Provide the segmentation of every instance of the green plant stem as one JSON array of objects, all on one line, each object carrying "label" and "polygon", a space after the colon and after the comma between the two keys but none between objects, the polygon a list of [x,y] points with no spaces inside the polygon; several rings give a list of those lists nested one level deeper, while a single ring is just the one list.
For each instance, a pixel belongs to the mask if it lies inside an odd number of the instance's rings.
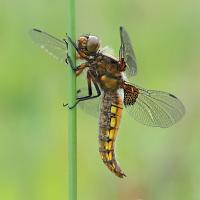
[{"label": "green plant stem", "polygon": [[[72,108],[74,109],[68,109],[68,187],[68,200],[77,200],[77,150],[76,119],[76,107]],[[76,77],[74,71],[70,68],[72,67],[68,67],[67,74],[68,98],[68,102],[69,106],[71,106],[75,104],[76,100]],[[71,40],[75,41],[75,0],[68,0],[67,8],[68,16],[68,35],[73,39]],[[73,45],[69,44],[68,51],[68,53],[71,58],[74,65],[76,65],[76,61],[75,50],[72,46]]]}]

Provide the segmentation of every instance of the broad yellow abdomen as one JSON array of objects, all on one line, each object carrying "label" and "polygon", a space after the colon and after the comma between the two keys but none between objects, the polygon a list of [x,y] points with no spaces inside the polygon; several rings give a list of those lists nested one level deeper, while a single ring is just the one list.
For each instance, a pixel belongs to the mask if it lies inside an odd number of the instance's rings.
[{"label": "broad yellow abdomen", "polygon": [[106,166],[117,176],[122,178],[126,175],[124,173],[119,166],[116,160],[114,148],[115,148],[115,142],[121,118],[123,107],[122,100],[117,91],[107,91],[105,92],[104,92],[102,100],[100,109],[99,126],[99,151],[102,159]]}]

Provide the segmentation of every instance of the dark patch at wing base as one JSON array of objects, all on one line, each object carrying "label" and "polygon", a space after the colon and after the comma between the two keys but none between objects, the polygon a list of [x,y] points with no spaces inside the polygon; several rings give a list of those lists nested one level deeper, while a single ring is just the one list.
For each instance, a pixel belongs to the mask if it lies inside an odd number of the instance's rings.
[{"label": "dark patch at wing base", "polygon": [[178,98],[171,94],[166,92],[151,90],[147,90],[140,88],[136,86],[139,90],[139,94],[137,98],[135,103],[131,106],[126,107],[129,114],[131,116],[137,121],[143,124],[150,126],[165,128],[169,127],[173,125],[182,118],[185,112],[185,110],[184,106],[180,100]]}]

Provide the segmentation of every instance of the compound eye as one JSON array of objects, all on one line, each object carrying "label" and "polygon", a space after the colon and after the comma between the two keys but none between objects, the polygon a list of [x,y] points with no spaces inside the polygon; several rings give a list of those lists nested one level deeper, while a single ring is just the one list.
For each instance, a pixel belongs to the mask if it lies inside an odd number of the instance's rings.
[{"label": "compound eye", "polygon": [[97,51],[100,45],[99,39],[95,36],[89,36],[87,43],[87,49],[89,52],[93,52],[93,53]]}]

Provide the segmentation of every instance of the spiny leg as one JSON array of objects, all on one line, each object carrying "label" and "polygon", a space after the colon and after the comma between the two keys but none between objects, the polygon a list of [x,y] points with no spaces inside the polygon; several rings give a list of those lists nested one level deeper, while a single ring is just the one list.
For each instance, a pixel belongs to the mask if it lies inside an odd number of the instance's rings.
[{"label": "spiny leg", "polygon": [[70,36],[66,34],[67,37],[69,41],[76,50],[78,53],[79,51],[79,50],[76,44],[71,38]]},{"label": "spiny leg", "polygon": [[[68,55],[68,50],[67,52],[67,57],[65,61],[67,64],[70,64],[70,66],[74,72],[76,69],[76,68],[72,61],[71,57]],[[78,48],[75,43],[76,42],[73,42],[71,38],[66,34],[67,37],[72,46],[74,47],[77,52],[79,52]],[[67,41],[65,40],[67,39],[63,39],[66,45],[67,51],[69,46],[69,45]]]},{"label": "spiny leg", "polygon": [[[83,63],[80,65],[76,67],[73,63],[72,60],[68,54],[67,53],[67,58],[69,62],[69,64],[73,71],[75,72],[76,76],[79,76],[86,67],[88,66],[87,63]],[[65,104],[63,102],[63,107],[68,106],[69,108],[68,103],[66,104]],[[77,92],[77,94],[80,93],[80,88]],[[77,103],[73,106],[72,107],[72,108],[78,103],[76,102]]]},{"label": "spiny leg", "polygon": [[[68,53],[67,51],[67,57],[65,61],[66,63],[70,65],[71,69],[76,73],[76,72],[78,69],[79,68],[75,66],[71,58]],[[68,51],[68,41],[67,43],[66,39],[63,39],[66,45]],[[67,106],[69,104],[64,104],[63,102],[63,107]],[[79,89],[77,92],[77,95],[80,91]]]},{"label": "spiny leg", "polygon": [[75,73],[77,69],[77,68],[72,61],[71,57],[68,55],[68,52],[67,54],[67,62],[68,60],[67,64],[69,61],[69,64],[71,68]]},{"label": "spiny leg", "polygon": [[[71,107],[67,104],[63,104],[64,108],[66,106],[68,106],[69,109],[71,109],[75,107],[81,100],[82,102],[84,98],[88,98],[92,96],[92,91],[91,78],[90,79],[87,75],[88,89],[88,95],[84,97],[78,97],[76,103],[72,106]],[[79,89],[77,92],[77,94],[81,92]]]},{"label": "spiny leg", "polygon": [[[83,97],[79,97],[78,100],[81,101],[87,100],[99,97],[101,94],[101,92],[97,83],[94,77],[91,72],[88,71],[87,73],[88,87],[88,95]],[[95,87],[97,94],[93,96],[92,95],[92,87],[91,83],[93,83]]]},{"label": "spiny leg", "polygon": [[[101,94],[101,92],[97,83],[93,75],[89,72],[87,72],[88,88],[88,95],[83,97],[78,97],[76,103],[72,106],[70,108],[68,104],[63,104],[64,108],[66,105],[70,109],[74,108],[77,104],[81,101],[87,100],[99,97]],[[66,63],[68,63],[69,61],[70,66],[72,69],[76,74],[77,75],[79,75],[87,65],[86,62],[84,65],[84,63],[77,67],[76,67],[72,61],[71,57],[70,57],[67,52],[67,56]],[[87,59],[87,56],[81,53],[76,44],[70,37],[70,36],[67,35],[67,37],[69,41],[79,54],[86,59]],[[97,95],[92,96],[92,87],[91,83],[92,81],[94,85],[97,93]],[[64,39],[65,42],[68,49],[68,44],[66,40]],[[76,92],[78,93],[81,91],[79,90]]]},{"label": "spiny leg", "polygon": [[[100,96],[101,94],[101,92],[97,83],[93,76],[90,72],[87,72],[87,76],[88,88],[88,95],[83,97],[78,97],[76,103],[72,106],[70,108],[68,104],[62,105],[64,106],[68,106],[69,109],[71,109],[75,107],[80,101],[84,101],[96,98]],[[92,95],[92,84],[90,83],[93,83],[95,87],[97,94],[93,96]]]},{"label": "spiny leg", "polygon": [[[63,38],[64,43],[65,42],[67,50],[67,56],[68,54],[68,43],[65,38],[64,40]],[[65,61],[68,65],[69,64],[67,59],[66,57]]]}]

